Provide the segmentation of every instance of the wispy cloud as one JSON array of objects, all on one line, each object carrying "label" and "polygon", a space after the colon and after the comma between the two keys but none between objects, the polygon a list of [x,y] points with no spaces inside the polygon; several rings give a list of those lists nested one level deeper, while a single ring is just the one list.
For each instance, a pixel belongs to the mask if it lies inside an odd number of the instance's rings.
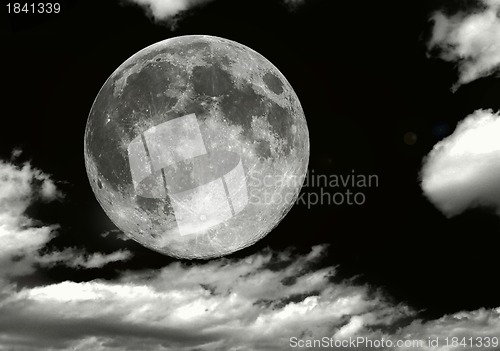
[{"label": "wispy cloud", "polygon": [[104,232],[100,235],[105,238],[110,237],[123,241],[127,241],[132,240],[127,236],[120,230],[116,229],[112,229]]},{"label": "wispy cloud", "polygon": [[490,110],[478,110],[458,124],[453,134],[436,144],[425,160],[421,174],[421,185],[424,193],[435,206],[448,216],[454,216],[471,207],[484,206],[493,207],[500,215],[500,116]]},{"label": "wispy cloud", "polygon": [[[61,252],[57,251],[45,254],[40,253],[57,234],[58,224],[45,225],[25,214],[28,207],[34,204],[54,201],[63,199],[63,195],[50,176],[40,170],[33,167],[28,162],[21,165],[0,160],[0,277],[8,278],[32,273],[37,265],[47,265],[64,264],[71,267],[88,268],[98,268],[108,263],[130,258],[130,253],[126,251],[120,251],[112,254],[88,253],[82,250],[67,248]],[[15,160],[19,156],[20,152],[16,149],[11,160]]]},{"label": "wispy cloud", "polygon": [[63,197],[49,176],[27,164],[20,166],[0,161],[0,243],[0,276],[13,276],[31,273],[38,257],[37,252],[41,249],[53,238],[58,227],[57,225],[40,225],[25,215],[28,206],[35,201],[50,201]]},{"label": "wispy cloud", "polygon": [[82,268],[86,269],[101,268],[110,263],[129,260],[132,256],[131,252],[124,250],[117,251],[110,254],[96,253],[92,253],[90,254],[76,248],[66,248],[66,249],[49,253],[39,257],[36,263],[46,266],[53,266],[57,264],[63,264],[66,266],[74,268]]},{"label": "wispy cloud", "polygon": [[482,0],[482,7],[466,12],[460,12],[453,15],[448,15],[440,11],[434,13],[431,19],[433,23],[433,31],[432,36],[428,44],[429,50],[437,53],[441,59],[458,64],[460,77],[454,88],[455,90],[461,85],[491,74],[497,71],[500,65],[500,19],[497,14],[500,10],[500,0]]}]

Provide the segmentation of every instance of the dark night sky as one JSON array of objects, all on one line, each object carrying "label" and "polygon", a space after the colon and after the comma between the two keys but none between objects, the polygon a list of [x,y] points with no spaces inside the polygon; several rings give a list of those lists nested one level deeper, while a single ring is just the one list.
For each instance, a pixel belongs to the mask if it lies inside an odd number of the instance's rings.
[{"label": "dark night sky", "polygon": [[[13,148],[22,147],[25,157],[60,181],[67,196],[64,203],[29,209],[35,217],[62,224],[62,235],[51,244],[63,246],[71,245],[105,251],[126,247],[136,254],[127,265],[130,269],[160,267],[174,260],[130,242],[102,240],[101,233],[114,228],[98,204],[88,183],[83,158],[83,136],[86,120],[94,99],[105,80],[124,60],[147,45],[176,35],[201,34],[221,36],[249,46],[270,60],[287,77],[300,99],[309,126],[311,149],[309,169],[322,174],[347,174],[354,170],[358,173],[379,175],[380,186],[366,191],[366,204],[362,206],[295,206],[277,228],[256,244],[231,256],[242,257],[269,247],[278,250],[290,247],[305,253],[315,244],[330,243],[324,265],[338,264],[343,277],[359,276],[359,280],[383,287],[398,301],[406,302],[432,317],[460,310],[500,306],[500,296],[495,278],[500,229],[500,219],[486,211],[470,211],[448,220],[423,197],[418,178],[423,158],[437,141],[452,132],[457,122],[478,108],[500,108],[497,93],[500,83],[493,78],[478,80],[453,93],[449,90],[456,78],[453,66],[427,57],[425,44],[429,34],[429,14],[444,5],[434,1],[347,1],[311,0],[291,11],[279,0],[218,0],[186,14],[173,31],[168,25],[154,24],[145,16],[141,8],[114,0],[96,1],[63,1],[63,14],[43,17],[12,15],[2,22],[2,126],[0,156],[8,158]],[[116,265],[101,270],[76,272],[59,267],[23,280],[27,284],[65,279],[69,275],[76,280],[115,276]],[[415,145],[405,145],[403,138],[406,132],[414,132],[419,137]],[[462,6],[465,2],[450,4],[446,6]]]}]

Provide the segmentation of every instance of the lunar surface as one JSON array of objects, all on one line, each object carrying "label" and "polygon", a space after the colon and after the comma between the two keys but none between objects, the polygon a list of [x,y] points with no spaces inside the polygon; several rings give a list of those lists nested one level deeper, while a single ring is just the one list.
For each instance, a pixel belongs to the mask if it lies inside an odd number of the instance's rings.
[{"label": "lunar surface", "polygon": [[123,63],[107,80],[96,97],[86,125],[84,147],[86,168],[90,183],[98,201],[113,223],[129,237],[147,247],[170,256],[187,259],[219,257],[251,245],[266,235],[282,220],[296,200],[306,175],[309,156],[309,135],[302,107],[292,87],[279,70],[260,54],[241,44],[221,38],[208,36],[182,36],[161,41],[138,52]]}]

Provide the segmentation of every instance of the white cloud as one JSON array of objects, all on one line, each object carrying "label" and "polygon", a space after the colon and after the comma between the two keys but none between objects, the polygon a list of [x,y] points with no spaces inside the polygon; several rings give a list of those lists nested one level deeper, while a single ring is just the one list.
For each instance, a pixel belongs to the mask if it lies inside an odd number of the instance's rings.
[{"label": "white cloud", "polygon": [[170,19],[190,9],[207,2],[212,0],[128,0],[144,7],[147,12],[154,17],[155,20],[161,21]]},{"label": "white cloud", "polygon": [[421,174],[421,185],[424,193],[433,204],[447,216],[454,216],[471,207],[484,206],[492,207],[500,214],[500,116],[490,110],[478,110],[459,123],[453,134],[436,144],[433,149],[425,159]]},{"label": "white cloud", "polygon": [[44,226],[36,225],[35,221],[25,215],[28,206],[38,199],[49,201],[62,196],[58,191],[49,176],[36,169],[32,168],[28,163],[20,167],[0,161],[0,243],[0,276],[13,276],[31,273],[36,260],[36,253],[41,249],[54,237],[58,225],[50,225]]},{"label": "white cloud", "polygon": [[459,70],[459,79],[453,88],[456,89],[461,85],[491,74],[497,71],[500,65],[500,19],[497,15],[500,9],[500,0],[483,0],[483,8],[468,13],[461,12],[451,16],[438,12],[434,13],[431,19],[433,23],[433,33],[428,45],[429,50],[438,50],[440,58],[446,61],[457,63]]},{"label": "white cloud", "polygon": [[[109,263],[128,259],[132,255],[127,251],[119,251],[108,255],[97,253],[89,254],[79,250],[68,248],[60,252],[56,251],[45,255],[40,252],[57,234],[58,225],[44,225],[26,215],[28,207],[39,202],[47,202],[62,199],[63,195],[50,176],[26,163],[18,165],[0,160],[0,278],[5,278],[29,274],[34,271],[36,265],[52,265],[59,263],[78,268],[97,268]],[[12,161],[20,155],[20,150],[14,150]]]},{"label": "white cloud", "polygon": [[[318,245],[309,255],[296,257],[289,254],[273,254],[268,250],[243,259],[221,259],[199,264],[174,263],[159,270],[139,273],[128,272],[115,281],[66,282],[14,291],[0,299],[0,345],[10,350],[85,350],[116,351],[196,350],[203,351],[228,350],[290,350],[290,338],[296,337],[302,340],[334,337],[338,339],[364,337],[373,340],[414,340],[425,342],[431,337],[441,337],[440,348],[423,347],[418,350],[457,351],[462,348],[444,348],[444,337],[465,337],[496,336],[500,331],[500,310],[481,310],[445,316],[437,320],[424,322],[407,305],[390,303],[381,292],[350,282],[334,283],[335,269],[331,267],[313,269],[313,263],[320,258],[325,248]],[[413,350],[417,349],[392,347],[384,350]]]},{"label": "white cloud", "polygon": [[[137,4],[144,8],[148,15],[158,21],[170,21],[187,11],[214,0],[128,0],[129,2]],[[303,4],[306,0],[283,0],[285,4],[290,6],[290,8],[294,8],[299,5]],[[175,27],[175,23],[171,24]]]}]

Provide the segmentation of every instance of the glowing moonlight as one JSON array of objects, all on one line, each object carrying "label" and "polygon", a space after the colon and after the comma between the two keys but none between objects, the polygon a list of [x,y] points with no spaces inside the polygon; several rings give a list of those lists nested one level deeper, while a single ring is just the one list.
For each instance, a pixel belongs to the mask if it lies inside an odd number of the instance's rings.
[{"label": "glowing moonlight", "polygon": [[127,236],[156,251],[179,258],[210,258],[225,255],[251,245],[271,231],[283,218],[296,200],[306,174],[309,155],[309,138],[305,117],[298,98],[284,76],[260,54],[239,43],[211,36],[183,36],[162,41],[140,51],[124,62],[105,82],[94,102],[86,126],[84,146],[86,167],[90,183],[97,199],[108,216]]}]

